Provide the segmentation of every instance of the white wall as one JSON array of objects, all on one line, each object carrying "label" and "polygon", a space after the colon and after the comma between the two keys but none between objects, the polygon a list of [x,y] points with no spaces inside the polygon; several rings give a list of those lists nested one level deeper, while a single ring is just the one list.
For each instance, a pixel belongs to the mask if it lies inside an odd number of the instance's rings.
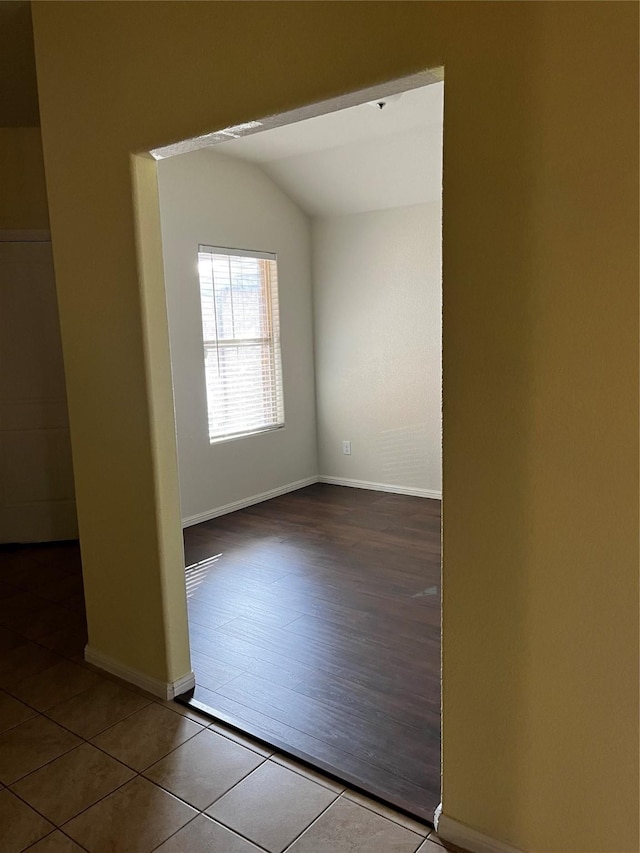
[{"label": "white wall", "polygon": [[64,373],[51,245],[48,241],[25,241],[28,235],[21,232],[0,232],[0,408],[0,542],[33,542],[72,539],[78,536]]},{"label": "white wall", "polygon": [[[381,211],[314,219],[312,227],[315,335],[315,352],[320,475],[395,486],[440,495],[441,488],[441,207],[439,202]],[[352,441],[352,456],[342,455],[342,440]]]},{"label": "white wall", "polygon": [[[160,161],[158,173],[176,414],[182,509],[183,519],[205,515],[221,507],[317,475],[310,247],[310,226],[308,218],[259,168],[208,149]],[[196,252],[199,244],[271,251],[278,253],[278,267],[286,429],[213,445],[209,444]]]}]

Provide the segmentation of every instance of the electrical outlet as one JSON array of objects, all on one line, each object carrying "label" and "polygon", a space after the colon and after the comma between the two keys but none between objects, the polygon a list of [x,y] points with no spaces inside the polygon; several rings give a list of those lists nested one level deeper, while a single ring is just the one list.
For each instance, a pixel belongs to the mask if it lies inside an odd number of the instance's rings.
[{"label": "electrical outlet", "polygon": [[342,442],[342,451],[344,455],[351,455],[351,441],[346,441],[346,440]]}]

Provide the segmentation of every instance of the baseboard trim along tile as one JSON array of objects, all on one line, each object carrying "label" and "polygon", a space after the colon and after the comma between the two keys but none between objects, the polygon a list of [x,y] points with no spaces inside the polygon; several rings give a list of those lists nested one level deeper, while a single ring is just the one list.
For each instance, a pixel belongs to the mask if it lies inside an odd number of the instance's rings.
[{"label": "baseboard trim along tile", "polygon": [[286,484],[268,491],[250,496],[228,504],[217,507],[205,512],[182,518],[182,524],[183,528],[191,526],[250,506],[299,489],[318,482],[318,477],[314,475],[301,480]]},{"label": "baseboard trim along tile", "polygon": [[318,476],[318,482],[330,484],[398,494],[441,500],[443,495],[441,491],[419,488],[398,486],[398,485],[380,483],[323,475]]},{"label": "baseboard trim along tile", "polygon": [[523,853],[523,851],[508,844],[492,838],[471,828],[464,824],[442,813],[441,803],[436,810],[434,817],[434,824],[437,835],[444,841],[458,846],[472,853]]},{"label": "baseboard trim along tile", "polygon": [[87,645],[84,654],[86,662],[142,689],[160,698],[170,700],[191,690],[195,687],[195,676],[192,671],[171,682],[166,682],[153,678],[122,664]]}]

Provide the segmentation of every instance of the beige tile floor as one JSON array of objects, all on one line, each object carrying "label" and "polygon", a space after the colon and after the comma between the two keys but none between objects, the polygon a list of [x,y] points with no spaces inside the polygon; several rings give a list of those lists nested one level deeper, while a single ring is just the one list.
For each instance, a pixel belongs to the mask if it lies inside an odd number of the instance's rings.
[{"label": "beige tile floor", "polygon": [[93,853],[210,853],[443,853],[447,846],[426,826],[409,819],[176,703],[164,702],[84,664],[82,655],[85,639],[83,614],[77,600],[81,592],[79,559],[73,546],[0,549],[0,852],[67,853],[84,850]]}]

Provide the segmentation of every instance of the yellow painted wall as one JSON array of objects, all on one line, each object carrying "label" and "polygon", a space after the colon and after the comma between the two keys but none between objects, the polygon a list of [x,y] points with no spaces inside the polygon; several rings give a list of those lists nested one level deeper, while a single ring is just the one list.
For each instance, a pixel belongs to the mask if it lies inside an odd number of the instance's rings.
[{"label": "yellow painted wall", "polygon": [[0,127],[0,229],[47,229],[49,224],[40,127]]},{"label": "yellow painted wall", "polygon": [[638,853],[638,6],[631,3],[240,3],[216,2],[75,3],[35,2],[33,11],[42,125],[64,344],[92,646],[155,677],[176,677],[188,668],[179,577],[179,520],[164,322],[155,245],[153,169],[140,163],[137,202],[144,220],[141,256],[150,256],[137,273],[129,154],[444,63],[446,71],[444,198],[444,596],[443,801],[445,815],[530,853]]}]

